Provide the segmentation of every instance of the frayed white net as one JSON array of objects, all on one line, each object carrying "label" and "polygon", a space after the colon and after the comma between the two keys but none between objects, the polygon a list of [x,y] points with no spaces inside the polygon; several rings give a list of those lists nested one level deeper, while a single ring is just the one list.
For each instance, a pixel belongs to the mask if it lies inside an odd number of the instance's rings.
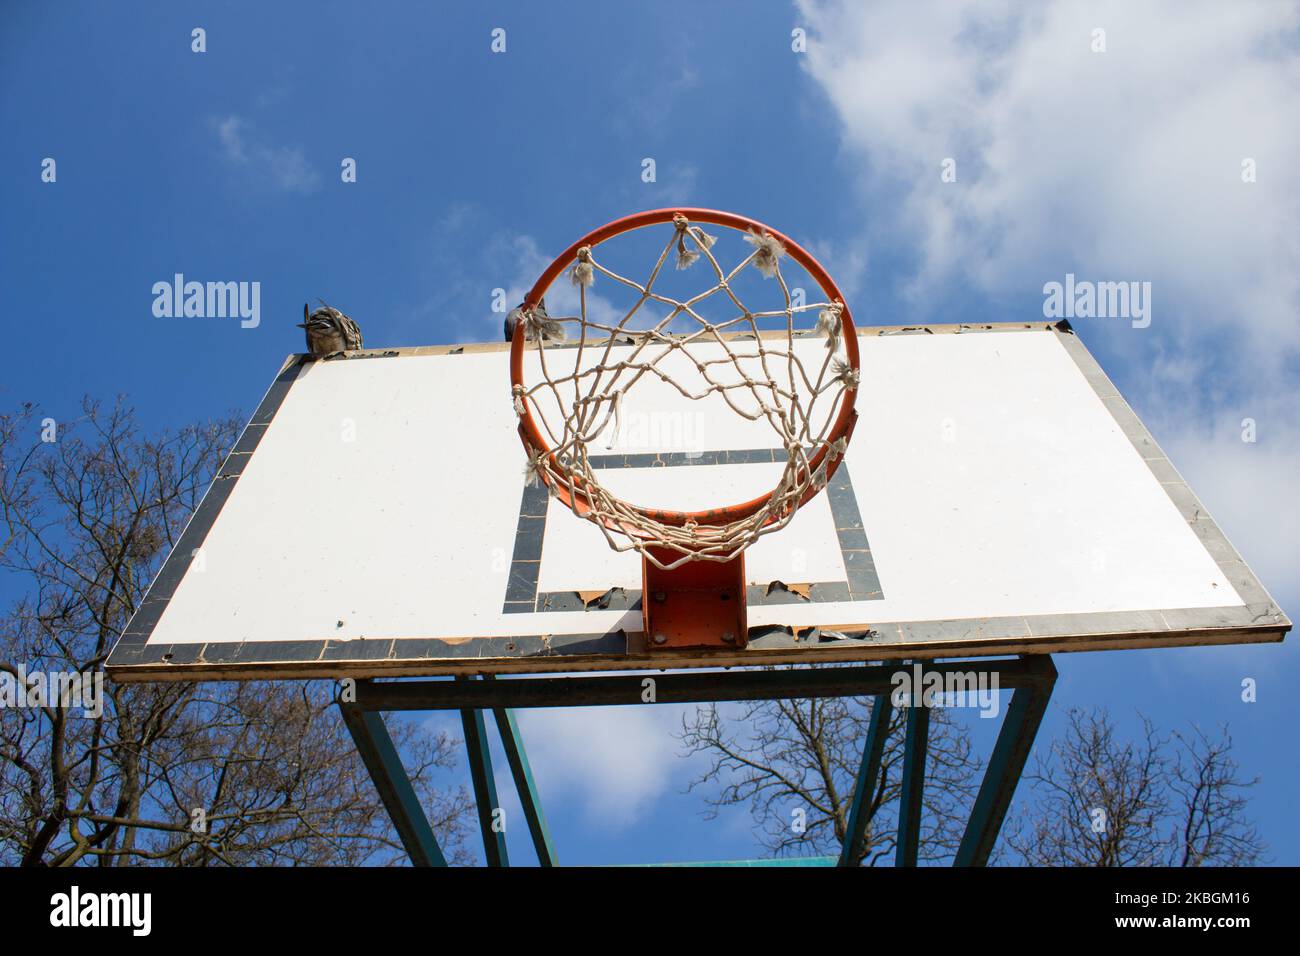
[{"label": "frayed white net", "polygon": [[[825,486],[830,469],[843,456],[848,436],[830,437],[841,407],[858,387],[859,372],[843,354],[844,304],[836,300],[796,304],[780,268],[787,251],[774,235],[750,230],[743,237],[753,248],[736,266],[726,271],[714,254],[715,238],[680,214],[669,224],[674,232],[643,284],[619,274],[599,262],[590,246],[581,247],[569,275],[579,295],[577,316],[549,316],[542,307],[522,312],[526,339],[538,352],[541,381],[513,387],[516,415],[529,411],[550,448],[529,447],[528,479],[543,481],[554,496],[562,490],[573,513],[598,525],[616,551],[638,550],[658,567],[670,569],[692,560],[729,561],[765,534],[785,528],[800,506]],[[602,436],[618,435],[626,395],[647,376],[667,384],[687,399],[701,401],[716,395],[746,421],[767,421],[786,455],[781,475],[769,497],[743,515],[721,506],[716,512],[672,512],[637,506],[609,492],[599,481],[588,450]],[[696,268],[701,259],[712,274],[711,286],[685,299],[674,298],[655,290],[661,272],[673,252],[677,269]],[[588,291],[600,276],[633,291],[636,301],[616,322],[595,320],[589,313]],[[782,307],[761,312],[749,309],[732,286],[739,273],[751,266],[780,287]],[[824,345],[811,372],[795,352],[796,337],[821,335]],[[736,311],[724,321],[710,322],[699,311],[702,302],[721,295]],[[649,302],[669,308],[666,316],[639,330],[632,322]],[[773,325],[783,319],[784,329],[760,331],[760,324]]]}]

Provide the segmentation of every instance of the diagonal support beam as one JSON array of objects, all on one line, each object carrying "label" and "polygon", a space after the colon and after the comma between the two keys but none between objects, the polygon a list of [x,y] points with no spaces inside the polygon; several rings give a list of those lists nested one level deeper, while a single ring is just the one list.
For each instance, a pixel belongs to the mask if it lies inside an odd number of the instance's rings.
[{"label": "diagonal support beam", "polygon": [[838,862],[839,866],[856,866],[862,854],[862,846],[867,826],[870,820],[870,806],[878,777],[890,721],[893,710],[889,695],[881,695],[874,699],[868,731],[846,828],[846,832]]},{"label": "diagonal support beam", "polygon": [[494,827],[494,814],[499,808],[482,710],[462,710],[461,715],[478,815],[486,861],[489,866],[500,867],[509,865],[504,831]]},{"label": "diagonal support beam", "polygon": [[493,711],[504,749],[538,858],[539,865],[543,867],[558,866],[558,860],[541,805],[540,799],[514,713],[510,710],[497,708]]},{"label": "diagonal support beam", "polygon": [[418,866],[447,866],[446,861],[381,715],[363,710],[357,705],[340,701],[338,705],[345,724],[413,865]]},{"label": "diagonal support beam", "polygon": [[907,710],[905,748],[896,845],[895,865],[899,867],[913,867],[917,865],[930,716],[930,708],[922,704],[909,706]]},{"label": "diagonal support beam", "polygon": [[[558,857],[546,822],[539,795],[514,711],[504,708],[495,708],[493,712],[506,756],[509,764],[540,866],[545,867],[558,866]],[[485,673],[482,678],[486,681],[495,681],[495,675]]]},{"label": "diagonal support beam", "polygon": [[1026,668],[1036,679],[1014,691],[954,862],[954,866],[985,866],[991,854],[1051,696],[1058,673],[1049,655],[1022,657]]}]

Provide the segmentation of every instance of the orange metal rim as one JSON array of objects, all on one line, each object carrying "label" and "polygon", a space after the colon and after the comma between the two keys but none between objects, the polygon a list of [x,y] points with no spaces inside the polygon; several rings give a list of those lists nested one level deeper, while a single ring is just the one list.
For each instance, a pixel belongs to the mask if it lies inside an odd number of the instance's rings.
[{"label": "orange metal rim", "polygon": [[[759,221],[737,214],[704,208],[678,207],[645,211],[618,219],[593,230],[573,243],[548,266],[524,298],[524,309],[534,308],[552,284],[576,258],[579,248],[595,245],[633,230],[673,221],[680,214],[693,224],[705,223],[774,236],[784,247],[788,255],[802,266],[832,301],[843,303],[841,318],[847,363],[855,370],[860,368],[856,330],[849,307],[834,280],[817,259],[789,237]],[[662,524],[674,526],[694,525],[719,526],[750,517],[770,502],[772,491],[746,502],[695,512],[634,508],[644,516]],[[535,420],[528,402],[524,402],[518,430],[529,458],[554,453]],[[855,407],[857,388],[848,390],[826,440],[827,444],[850,438],[856,419]],[[510,375],[512,387],[524,387],[523,360],[526,349],[524,323],[517,323],[511,345]],[[582,515],[590,510],[590,500],[583,491],[583,483],[575,476],[576,499],[563,484],[552,489],[564,504]],[[810,458],[808,468],[813,471],[820,467],[828,452],[825,445]],[[637,537],[638,532],[617,522],[605,522],[611,529]],[[829,480],[843,459],[841,455],[828,465],[826,473]],[[811,486],[799,501],[800,506],[818,492]]]}]

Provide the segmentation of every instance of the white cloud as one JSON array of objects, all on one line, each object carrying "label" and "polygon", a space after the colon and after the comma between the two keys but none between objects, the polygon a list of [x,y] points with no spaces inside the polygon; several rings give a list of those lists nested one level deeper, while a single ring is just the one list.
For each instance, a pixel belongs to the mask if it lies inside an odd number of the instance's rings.
[{"label": "white cloud", "polygon": [[657,170],[657,182],[646,187],[654,192],[654,202],[666,206],[681,206],[690,205],[696,200],[697,194],[698,168],[689,162],[674,160],[658,165]]},{"label": "white cloud", "polygon": [[[1291,183],[1300,153],[1300,125],[1287,119],[1300,114],[1300,54],[1280,41],[1300,25],[1300,8],[1291,4],[1150,3],[843,3],[802,0],[814,42],[803,63],[839,113],[849,154],[861,160],[863,195],[898,213],[879,224],[878,240],[903,238],[913,244],[920,265],[911,291],[920,306],[935,306],[946,279],[963,278],[996,295],[1028,290],[1055,276],[1063,260],[1084,274],[1155,281],[1167,318],[1193,304],[1203,325],[1237,327],[1262,354],[1300,345],[1300,324],[1293,320],[1300,294],[1300,196]],[[1258,162],[1259,182],[1242,184],[1239,165],[1248,156]],[[957,160],[958,184],[940,182],[940,164],[946,156]],[[1105,28],[1107,53],[1091,52],[1092,30]]]},{"label": "white cloud", "polygon": [[237,165],[242,165],[250,161],[244,146],[242,131],[244,121],[235,116],[228,116],[214,123],[218,138],[224,149],[226,157],[233,163]]},{"label": "white cloud", "polygon": [[[521,302],[538,278],[553,261],[553,257],[542,252],[535,238],[526,234],[511,234],[499,233],[490,240],[487,247],[486,261],[506,267],[508,277],[504,285],[506,300],[511,308]],[[549,315],[556,316],[578,316],[581,306],[579,294],[566,271],[556,278],[545,295]],[[586,294],[587,316],[589,321],[616,326],[626,313],[626,307],[620,310],[605,296],[589,287]],[[504,316],[493,318],[497,325],[501,325]],[[572,334],[577,326],[571,325],[566,328]]]},{"label": "white cloud", "polygon": [[619,830],[634,823],[657,797],[672,789],[681,790],[694,764],[679,755],[680,742],[672,735],[680,730],[683,706],[655,705],[645,706],[531,710],[518,712],[531,763],[547,802],[557,799],[579,802],[592,829]]},{"label": "white cloud", "polygon": [[[1083,278],[1153,282],[1153,328],[1144,332],[1092,325],[1083,334],[1108,336],[1107,345],[1129,363],[1111,370],[1188,480],[1264,580],[1294,591],[1300,558],[1291,543],[1300,529],[1289,501],[1300,461],[1296,365],[1300,342],[1300,197],[1293,180],[1300,161],[1300,7],[1294,4],[1189,2],[881,2],[797,0],[812,40],[803,64],[839,116],[846,166],[860,172],[850,189],[870,211],[861,234],[837,242],[865,241],[867,258],[887,251],[915,266],[901,289],[917,316],[951,321],[955,288],[976,291],[990,304],[1030,296],[1068,269]],[[1240,441],[1240,420],[1249,415],[1259,422],[1259,443]],[[941,182],[940,165],[947,156],[957,161],[958,182]],[[1242,182],[1242,160],[1257,163],[1257,183]],[[1096,28],[1105,29],[1106,53],[1090,49]]]},{"label": "white cloud", "polygon": [[624,109],[615,112],[611,118],[613,129],[626,136],[630,135],[643,141],[648,137],[658,138],[669,131],[669,121],[685,95],[697,89],[699,85],[698,73],[691,61],[691,53],[686,45],[679,45],[671,54],[677,61],[675,65],[660,64],[652,74],[647,75],[641,62],[628,61],[615,84],[618,88],[630,91],[630,98]]},{"label": "white cloud", "polygon": [[[484,209],[471,201],[452,202],[434,225],[429,253],[439,269],[440,279],[428,298],[408,310],[402,320],[413,328],[414,341],[429,341],[432,333],[441,342],[448,337],[445,332],[428,333],[429,323],[451,317],[459,324],[451,337],[454,342],[466,343],[501,340],[506,314],[492,311],[495,289],[503,290],[506,310],[518,305],[553,259],[531,234],[486,226]],[[557,278],[546,295],[549,313],[556,316],[577,316],[579,309],[578,293],[565,272]],[[588,315],[591,320],[614,325],[623,314],[599,291],[587,290]]]},{"label": "white cloud", "polygon": [[[834,278],[845,299],[851,302],[859,297],[866,281],[869,258],[869,244],[864,237],[858,236],[842,242],[821,238],[807,240],[800,242],[827,270]],[[869,317],[855,313],[855,319],[859,325],[872,324]]]},{"label": "white cloud", "polygon": [[311,165],[300,148],[271,145],[257,137],[246,120],[236,114],[213,120],[212,126],[226,158],[235,167],[255,171],[274,187],[287,192],[310,192],[320,184],[321,176]]},{"label": "white cloud", "polygon": [[[1152,430],[1161,436],[1162,447],[1205,503],[1212,516],[1266,585],[1272,582],[1293,592],[1297,561],[1295,543],[1300,537],[1300,510],[1293,506],[1300,467],[1300,422],[1296,422],[1294,402],[1276,396],[1272,400],[1251,399],[1230,404],[1210,420],[1188,419],[1175,408],[1156,408],[1150,416]],[[1253,418],[1256,428],[1256,442],[1242,441],[1242,419]]]}]

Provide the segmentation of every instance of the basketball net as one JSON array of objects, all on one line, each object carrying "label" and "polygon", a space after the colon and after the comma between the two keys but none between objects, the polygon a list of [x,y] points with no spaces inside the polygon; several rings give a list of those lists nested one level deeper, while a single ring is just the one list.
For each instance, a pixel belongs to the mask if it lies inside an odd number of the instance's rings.
[{"label": "basketball net", "polygon": [[[801,505],[823,488],[843,457],[854,419],[852,406],[860,375],[852,321],[832,282],[823,302],[796,303],[780,267],[793,246],[805,268],[812,257],[760,224],[746,219],[742,237],[752,248],[737,264],[726,266],[714,255],[715,237],[681,211],[662,221],[672,232],[644,283],[617,273],[602,263],[595,243],[580,245],[566,267],[580,304],[576,316],[549,316],[538,305],[547,288],[534,289],[525,301],[514,348],[535,347],[541,380],[526,384],[516,375],[512,395],[529,458],[528,473],[582,518],[596,524],[615,551],[636,550],[657,567],[669,571],[689,561],[730,561],[764,535],[785,528]],[[737,417],[766,423],[786,456],[780,477],[770,493],[750,502],[699,512],[681,512],[641,507],[603,488],[592,461],[618,440],[629,394],[648,379],[659,380],[693,402],[718,397]],[[621,317],[598,320],[589,309],[593,287],[606,281],[633,291],[636,301]],[[779,301],[767,310],[750,309],[732,286],[745,269],[755,269],[779,291]],[[655,286],[671,258],[676,269],[698,272],[705,288],[683,300],[661,293]],[[796,338],[819,336],[825,346],[807,363],[795,350]],[[712,322],[700,313],[703,303],[720,298],[728,317]],[[646,328],[635,328],[655,306],[668,311]]]}]

